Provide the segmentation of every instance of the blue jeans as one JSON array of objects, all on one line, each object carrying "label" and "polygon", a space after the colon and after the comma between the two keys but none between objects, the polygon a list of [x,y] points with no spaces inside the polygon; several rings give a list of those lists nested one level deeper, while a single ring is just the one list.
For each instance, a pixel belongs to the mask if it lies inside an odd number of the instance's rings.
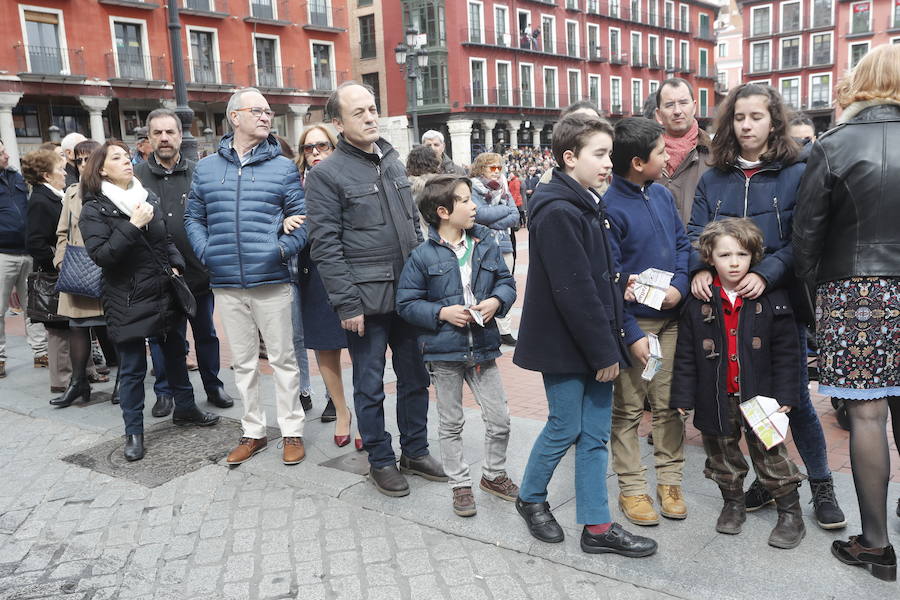
[{"label": "blue jeans", "polygon": [[301,293],[300,288],[295,282],[292,286],[292,313],[293,335],[293,343],[300,376],[300,388],[301,394],[310,392],[311,388],[309,361],[307,352],[304,341],[304,333],[301,306]]},{"label": "blue jeans", "polygon": [[794,441],[806,467],[808,476],[812,479],[826,479],[831,478],[831,472],[828,465],[826,444],[823,429],[811,400],[809,392],[809,382],[807,366],[807,335],[805,326],[801,321],[796,321],[800,345],[800,367],[798,404],[788,414]]},{"label": "blue jeans", "polygon": [[[194,338],[198,367],[204,388],[207,392],[218,389],[224,385],[218,376],[220,367],[220,348],[213,319],[214,305],[214,295],[211,293],[195,296],[197,307],[195,318],[189,318]],[[156,339],[151,338],[149,342],[152,363],[155,374],[154,392],[158,395],[174,395],[169,386],[166,365],[162,348]],[[180,324],[180,336],[185,339],[183,354],[187,356],[188,348],[186,337],[186,319],[181,319]]]},{"label": "blue jeans", "polygon": [[[144,384],[147,368],[145,344],[143,338],[119,343],[116,348],[119,355],[119,395],[126,434],[143,434]],[[165,338],[157,338],[153,340],[161,350],[168,378],[168,387],[172,390],[176,414],[191,411],[196,408],[192,386],[189,380],[184,351],[186,344],[184,334],[186,325],[183,317],[169,329]]]},{"label": "blue jeans", "polygon": [[400,437],[400,445],[404,456],[417,459],[428,454],[427,423],[429,377],[418,346],[415,328],[402,320],[396,312],[365,316],[364,337],[348,331],[348,347],[353,366],[354,405],[358,426],[370,464],[377,469],[393,464],[396,460],[392,445],[392,436],[385,431],[383,402],[385,398],[383,381],[387,346],[392,349],[392,365],[397,378],[396,414]]},{"label": "blue jeans", "polygon": [[534,443],[521,484],[519,496],[525,502],[544,502],[547,498],[547,487],[556,467],[571,445],[576,444],[575,470],[576,522],[587,525],[609,523],[611,519],[608,503],[607,487],[608,444],[610,440],[613,384],[597,382],[593,374],[544,374],[543,378],[549,409],[547,422]]}]

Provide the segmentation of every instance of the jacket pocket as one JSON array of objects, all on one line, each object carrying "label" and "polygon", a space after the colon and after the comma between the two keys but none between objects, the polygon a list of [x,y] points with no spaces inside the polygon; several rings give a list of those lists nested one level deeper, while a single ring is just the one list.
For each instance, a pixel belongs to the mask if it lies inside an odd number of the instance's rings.
[{"label": "jacket pocket", "polygon": [[451,260],[431,264],[427,266],[428,284],[428,297],[429,301],[438,301],[451,295],[461,293],[462,285],[459,283],[460,279],[458,267],[456,261]]},{"label": "jacket pocket", "polygon": [[346,221],[352,229],[363,229],[385,224],[377,183],[371,184],[361,184],[345,186],[344,191],[346,202]]},{"label": "jacket pocket", "polygon": [[394,179],[394,185],[400,198],[400,200],[407,218],[414,219],[416,214],[416,208],[411,189],[411,185],[406,177],[398,177]]},{"label": "jacket pocket", "polygon": [[363,308],[365,314],[381,314],[391,312],[394,308],[394,276],[392,264],[388,262],[380,263],[350,264],[350,272],[352,281],[358,291]]}]

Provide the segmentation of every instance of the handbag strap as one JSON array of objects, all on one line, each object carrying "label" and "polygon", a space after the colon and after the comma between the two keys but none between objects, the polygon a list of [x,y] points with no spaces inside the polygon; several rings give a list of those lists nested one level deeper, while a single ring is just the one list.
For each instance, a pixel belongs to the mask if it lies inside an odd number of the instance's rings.
[{"label": "handbag strap", "polygon": [[149,243],[144,236],[142,232],[139,232],[141,239],[147,247],[150,253],[154,260],[164,273],[167,277],[171,277],[175,274],[170,265],[169,271],[166,268],[156,255],[152,247]]},{"label": "handbag strap", "polygon": [[69,206],[68,209],[68,216],[67,239],[67,243],[71,243],[71,239],[72,217],[71,206]]}]

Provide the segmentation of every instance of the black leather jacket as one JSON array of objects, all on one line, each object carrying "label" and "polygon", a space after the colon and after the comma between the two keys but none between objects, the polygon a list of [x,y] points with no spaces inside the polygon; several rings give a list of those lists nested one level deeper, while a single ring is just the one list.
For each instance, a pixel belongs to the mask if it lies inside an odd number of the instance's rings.
[{"label": "black leather jacket", "polygon": [[858,276],[900,276],[900,158],[900,106],[893,104],[881,104],[865,108],[847,122],[822,135],[813,145],[799,190],[793,221],[793,239],[796,274],[810,285]]}]

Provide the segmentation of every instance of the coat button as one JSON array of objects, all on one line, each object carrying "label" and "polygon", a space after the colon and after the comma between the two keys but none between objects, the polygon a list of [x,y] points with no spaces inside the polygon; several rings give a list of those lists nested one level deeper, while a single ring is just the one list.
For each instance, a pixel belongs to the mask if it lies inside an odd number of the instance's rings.
[{"label": "coat button", "polygon": [[620,281],[620,276],[621,274],[617,272],[615,276],[614,282],[617,283]]},{"label": "coat button", "polygon": [[732,378],[735,383],[739,383],[739,376],[736,376]]},{"label": "coat button", "polygon": [[624,329],[620,329],[620,335],[623,339],[625,336],[625,331]]},{"label": "coat button", "polygon": [[730,360],[733,362],[737,362],[737,355],[735,354],[730,354],[729,356],[729,360]]},{"label": "coat button", "polygon": [[606,229],[610,229],[611,228],[609,223],[608,219],[604,219],[604,224]]},{"label": "coat button", "polygon": [[738,331],[734,328],[730,328],[729,331],[729,335],[732,336],[736,336],[737,332]]}]

